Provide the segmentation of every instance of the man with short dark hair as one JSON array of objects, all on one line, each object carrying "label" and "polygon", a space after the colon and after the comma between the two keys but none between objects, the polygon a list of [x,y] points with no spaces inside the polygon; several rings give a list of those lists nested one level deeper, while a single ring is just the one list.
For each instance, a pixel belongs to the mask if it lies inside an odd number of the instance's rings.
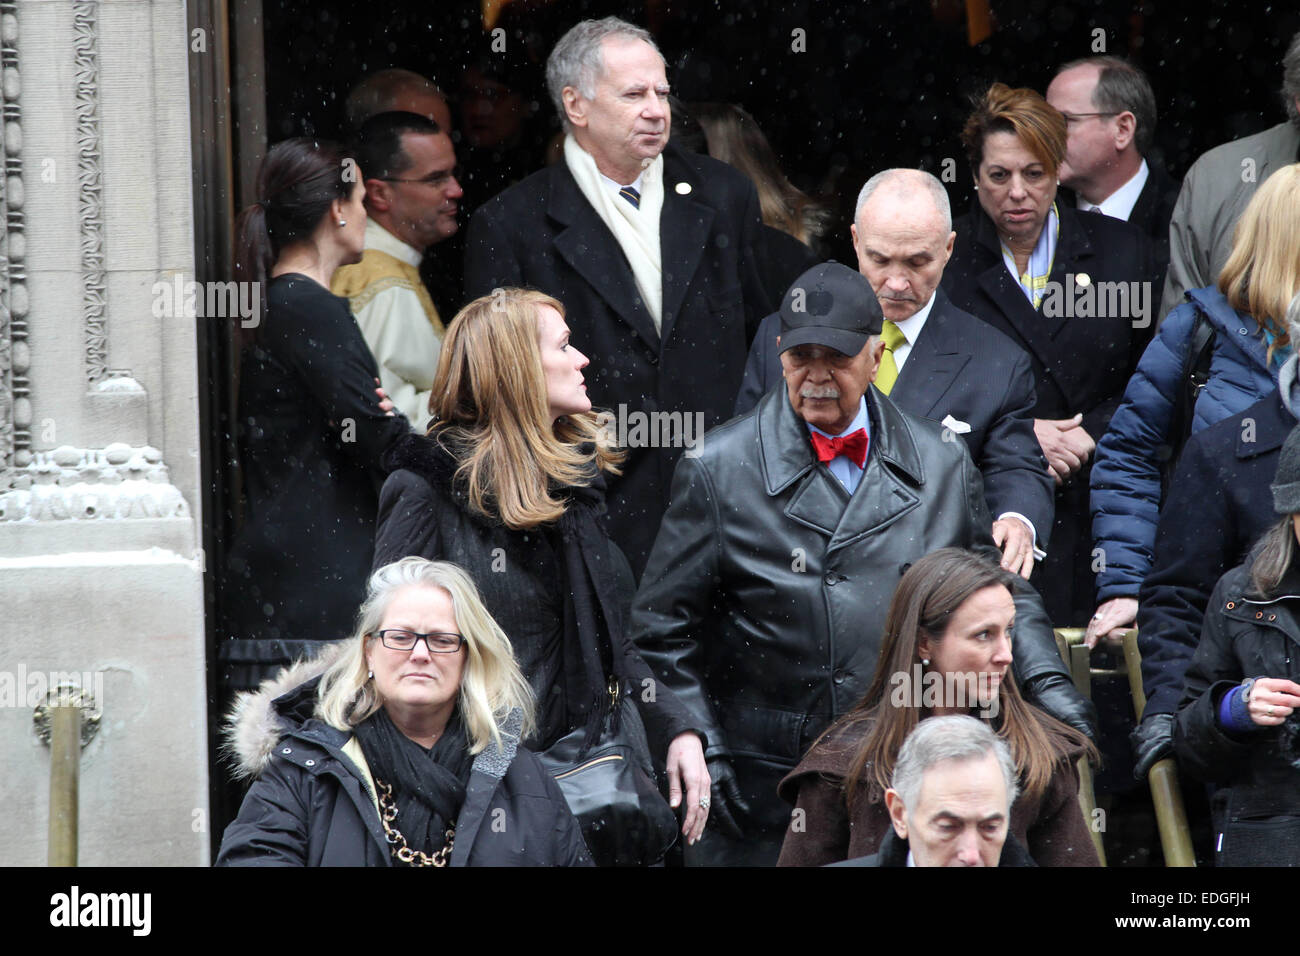
[{"label": "man with short dark hair", "polygon": [[[956,546],[996,553],[981,478],[963,442],[945,439],[943,425],[906,413],[873,386],[883,351],[881,308],[867,278],[839,263],[824,263],[798,278],[781,304],[780,355],[786,387],[767,392],[753,411],[706,434],[697,456],[681,458],[673,478],[672,497],[633,606],[631,634],[647,660],[705,732],[713,788],[709,828],[700,842],[685,850],[688,865],[773,865],[790,817],[776,787],[826,727],[860,700],[876,671],[885,614],[899,579],[911,562],[940,547]],[[1028,584],[1018,582],[1014,669],[1020,686],[1040,706],[1088,734],[1093,716],[1064,671],[1041,600]]]},{"label": "man with short dark hair", "polygon": [[833,866],[885,867],[1009,867],[1037,865],[1009,831],[1010,811],[1019,790],[1017,774],[1008,745],[979,720],[963,714],[922,719],[903,742],[885,799],[893,823],[876,854],[838,863]]},{"label": "man with short dark hair", "polygon": [[1170,261],[1159,315],[1161,319],[1184,301],[1185,291],[1214,285],[1229,256],[1236,224],[1260,184],[1280,168],[1300,160],[1300,32],[1295,33],[1283,58],[1283,83],[1281,93],[1288,120],[1261,132],[1215,147],[1198,158],[1185,177],[1170,224]]},{"label": "man with short dark hair", "polygon": [[1157,120],[1155,97],[1148,79],[1141,69],[1116,56],[1097,56],[1063,64],[1046,90],[1046,100],[1066,118],[1068,137],[1066,159],[1058,171],[1061,184],[1075,193],[1078,209],[1096,211],[1131,223],[1153,239],[1158,265],[1162,273],[1169,261],[1169,224],[1180,187],[1159,164],[1148,162]]},{"label": "man with short dark hair", "polygon": [[643,425],[619,431],[633,437],[622,477],[610,483],[609,530],[639,575],[666,504],[673,466],[685,446],[682,423],[701,421],[709,428],[729,418],[754,328],[771,309],[752,250],[761,223],[755,187],[736,169],[705,156],[688,153],[668,141],[670,112],[664,60],[646,31],[612,17],[577,24],[558,42],[547,63],[547,84],[566,131],[562,160],[506,190],[475,212],[467,234],[466,295],[481,296],[500,286],[532,286],[563,302],[575,347],[593,358],[587,376],[592,404],[609,409],[619,422]]},{"label": "man with short dark hair", "polygon": [[371,117],[362,125],[355,154],[366,186],[365,204],[368,215],[362,261],[336,270],[330,290],[347,300],[379,367],[382,388],[417,431],[423,431],[429,417],[428,402],[445,326],[431,297],[420,277],[419,268],[427,249],[455,234],[461,189],[456,177],[456,159],[450,137],[427,117],[407,112],[388,112]]}]

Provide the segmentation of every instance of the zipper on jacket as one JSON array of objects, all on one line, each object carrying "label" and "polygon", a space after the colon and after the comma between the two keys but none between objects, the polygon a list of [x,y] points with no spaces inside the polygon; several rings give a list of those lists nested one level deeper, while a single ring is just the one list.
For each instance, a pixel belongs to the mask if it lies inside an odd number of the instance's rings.
[{"label": "zipper on jacket", "polygon": [[613,761],[620,761],[624,759],[622,755],[616,754],[612,754],[590,760],[570,770],[555,776],[555,780],[560,780],[583,771],[604,762]]}]

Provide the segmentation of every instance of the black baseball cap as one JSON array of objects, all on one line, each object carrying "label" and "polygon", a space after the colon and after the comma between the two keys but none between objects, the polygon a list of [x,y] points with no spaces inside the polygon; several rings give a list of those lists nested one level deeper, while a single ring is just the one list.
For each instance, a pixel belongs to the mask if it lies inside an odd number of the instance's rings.
[{"label": "black baseball cap", "polygon": [[811,268],[796,279],[784,297],[780,310],[781,324],[780,353],[799,345],[818,345],[831,348],[848,355],[857,355],[866,344],[869,336],[880,334],[884,315],[869,281],[858,272],[837,262],[825,262]]}]

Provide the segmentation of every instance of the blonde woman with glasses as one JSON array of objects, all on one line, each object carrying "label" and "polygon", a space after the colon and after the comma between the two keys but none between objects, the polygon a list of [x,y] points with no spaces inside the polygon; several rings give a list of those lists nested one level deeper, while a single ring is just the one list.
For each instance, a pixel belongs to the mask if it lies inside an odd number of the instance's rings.
[{"label": "blonde woman with glasses", "polygon": [[315,660],[296,664],[255,693],[242,695],[227,732],[227,749],[237,758],[239,775],[255,778],[238,816],[224,834],[217,866],[518,866],[591,865],[590,857],[564,796],[535,756],[519,744],[534,720],[531,693],[513,658],[510,642],[483,605],[469,576],[450,563],[408,558],[374,572],[353,638],[334,645]]}]

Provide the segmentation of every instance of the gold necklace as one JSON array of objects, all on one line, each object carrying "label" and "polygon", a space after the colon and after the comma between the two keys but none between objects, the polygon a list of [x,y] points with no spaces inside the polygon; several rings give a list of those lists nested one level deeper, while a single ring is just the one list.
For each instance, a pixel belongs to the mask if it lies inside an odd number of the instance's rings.
[{"label": "gold necklace", "polygon": [[375,781],[381,813],[381,821],[393,855],[401,862],[409,866],[423,866],[446,867],[454,845],[455,823],[451,823],[445,834],[445,846],[431,855],[410,849],[404,836],[397,828],[390,825],[399,811],[393,800],[391,786],[376,777]]}]

